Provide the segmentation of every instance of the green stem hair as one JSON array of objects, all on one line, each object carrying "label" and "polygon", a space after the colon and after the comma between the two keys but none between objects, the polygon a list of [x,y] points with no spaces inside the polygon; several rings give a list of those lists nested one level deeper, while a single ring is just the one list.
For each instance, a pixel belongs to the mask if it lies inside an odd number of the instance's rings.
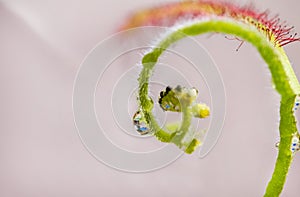
[{"label": "green stem hair", "polygon": [[[293,109],[296,97],[300,92],[300,86],[289,61],[282,47],[275,44],[261,31],[249,24],[228,18],[224,17],[215,17],[213,18],[199,20],[183,24],[178,28],[174,28],[149,52],[142,58],[143,69],[140,74],[139,81],[139,97],[141,109],[150,128],[158,139],[164,142],[169,142],[174,138],[174,134],[163,130],[156,121],[152,113],[153,103],[152,99],[148,95],[148,89],[149,79],[155,65],[158,61],[161,54],[171,45],[184,37],[200,35],[205,33],[214,32],[229,34],[236,36],[252,44],[258,51],[269,67],[276,90],[281,95],[280,110],[280,140],[279,151],[275,167],[274,172],[266,190],[265,196],[279,196],[283,188],[292,158],[292,152],[290,151],[292,136],[297,133],[296,122]],[[181,127],[187,129],[190,125],[190,118],[187,112],[183,110],[184,118]],[[194,140],[185,151],[190,152],[194,151],[196,141]]]}]

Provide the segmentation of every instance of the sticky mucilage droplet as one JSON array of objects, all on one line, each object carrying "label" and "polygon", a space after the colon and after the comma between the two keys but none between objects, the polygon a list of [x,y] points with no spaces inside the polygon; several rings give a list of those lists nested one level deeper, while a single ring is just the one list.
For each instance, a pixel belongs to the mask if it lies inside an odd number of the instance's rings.
[{"label": "sticky mucilage droplet", "polygon": [[174,88],[167,86],[165,90],[160,92],[160,97],[158,101],[160,105],[160,106],[164,111],[181,112],[181,104],[185,104],[181,102],[184,102],[190,104],[192,104],[195,100],[198,94],[198,90],[195,88],[187,88],[179,85]]},{"label": "sticky mucilage droplet", "polygon": [[133,123],[137,132],[141,135],[145,135],[150,133],[150,130],[146,123],[142,112],[140,111],[138,111],[134,114],[133,119]]},{"label": "sticky mucilage droplet", "polygon": [[294,134],[292,140],[291,149],[292,153],[296,153],[295,152],[300,150],[300,144],[299,140],[300,142],[299,137],[300,137],[298,133],[296,134]]},{"label": "sticky mucilage droplet", "polygon": [[210,108],[204,103],[196,103],[195,101],[198,95],[198,90],[195,88],[187,88],[179,85],[174,88],[172,88],[168,86],[165,91],[161,91],[160,93],[160,97],[158,101],[160,105],[160,106],[164,111],[181,112],[181,104],[185,104],[182,102],[188,103],[188,105],[192,106],[192,112],[194,117],[199,118],[205,118],[209,116],[210,114]]},{"label": "sticky mucilage droplet", "polygon": [[[291,143],[290,150],[293,154],[298,151],[300,150],[300,137],[299,133],[297,133],[293,135]],[[280,142],[277,142],[275,145],[276,148],[279,148]]]},{"label": "sticky mucilage droplet", "polygon": [[300,98],[297,94],[295,101],[294,107],[294,111],[295,111],[299,108],[300,104]]}]

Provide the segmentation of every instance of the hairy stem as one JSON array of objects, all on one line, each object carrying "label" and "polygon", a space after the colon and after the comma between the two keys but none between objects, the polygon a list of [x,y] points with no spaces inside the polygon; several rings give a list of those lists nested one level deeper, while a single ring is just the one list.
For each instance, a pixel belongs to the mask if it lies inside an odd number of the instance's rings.
[{"label": "hairy stem", "polygon": [[167,35],[148,53],[143,57],[142,64],[144,66],[139,78],[139,94],[140,104],[143,111],[147,115],[146,120],[157,138],[163,141],[169,142],[174,136],[165,131],[159,127],[151,111],[153,106],[152,100],[148,96],[148,82],[151,75],[152,71],[160,56],[170,45],[187,36],[193,36],[211,32],[216,32],[230,34],[238,37],[252,44],[258,51],[269,67],[276,90],[281,95],[280,118],[280,142],[279,151],[273,175],[268,185],[265,196],[279,196],[283,188],[291,161],[292,161],[292,155],[290,148],[293,134],[297,133],[296,122],[293,110],[296,96],[300,94],[300,86],[287,57],[283,49],[272,42],[268,39],[267,35],[255,28],[249,24],[241,22],[225,17],[214,17],[205,19],[198,20],[184,24],[179,28],[175,29]]}]

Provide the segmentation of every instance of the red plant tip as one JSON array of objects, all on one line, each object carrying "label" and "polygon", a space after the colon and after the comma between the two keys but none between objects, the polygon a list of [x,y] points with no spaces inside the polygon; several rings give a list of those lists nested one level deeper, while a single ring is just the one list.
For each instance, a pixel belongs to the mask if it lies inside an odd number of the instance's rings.
[{"label": "red plant tip", "polygon": [[162,6],[144,10],[132,15],[121,28],[121,30],[127,29],[140,26],[173,26],[176,22],[181,21],[200,18],[204,16],[214,16],[231,18],[254,26],[260,31],[264,33],[270,41],[274,43],[275,46],[281,47],[292,42],[299,41],[300,39],[296,34],[290,34],[294,27],[290,27],[286,25],[286,21],[281,22],[278,14],[272,17],[269,17],[270,13],[269,10],[262,12],[257,12],[252,5],[241,7],[228,2],[222,2],[210,0],[201,0],[197,1],[188,1],[171,3],[163,5]]}]

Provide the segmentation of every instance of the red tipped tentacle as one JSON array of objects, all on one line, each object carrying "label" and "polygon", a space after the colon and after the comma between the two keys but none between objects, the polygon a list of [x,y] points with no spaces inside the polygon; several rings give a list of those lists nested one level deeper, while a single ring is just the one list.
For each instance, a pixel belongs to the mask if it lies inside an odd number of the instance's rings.
[{"label": "red tipped tentacle", "polygon": [[265,34],[267,38],[277,46],[281,47],[287,44],[300,40],[297,34],[290,35],[294,27],[290,27],[286,25],[286,21],[281,22],[278,14],[270,18],[270,11],[258,12],[255,10],[253,5],[251,5],[240,7],[228,2],[217,2],[210,0],[201,0],[197,1],[189,1],[173,3],[170,3],[163,6],[146,10],[133,15],[121,29],[126,29],[139,26],[151,25],[158,26],[173,26],[177,21],[181,21],[187,19],[193,19],[205,16],[211,16],[209,15],[229,17],[254,25],[259,30]]}]

